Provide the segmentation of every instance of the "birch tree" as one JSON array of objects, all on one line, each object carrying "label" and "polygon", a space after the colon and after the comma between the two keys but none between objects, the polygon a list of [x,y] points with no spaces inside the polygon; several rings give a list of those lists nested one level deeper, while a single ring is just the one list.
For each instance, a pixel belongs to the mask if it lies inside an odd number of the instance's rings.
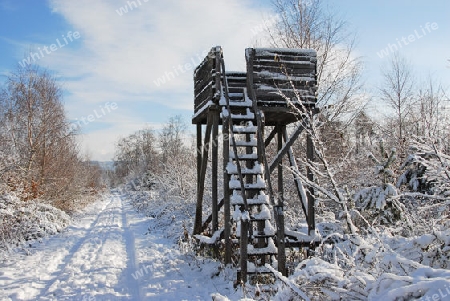
[{"label": "birch tree", "polygon": [[13,158],[14,165],[5,173],[1,175],[1,182],[8,184],[10,190],[17,191],[24,200],[40,198],[52,199],[72,199],[84,191],[86,183],[79,181],[80,173],[87,171],[81,168],[84,164],[80,158],[74,132],[72,131],[66,116],[62,100],[62,91],[55,78],[47,72],[34,65],[30,65],[25,68],[20,68],[9,76],[0,96],[0,122],[2,129],[0,136],[2,151],[5,158]]}]

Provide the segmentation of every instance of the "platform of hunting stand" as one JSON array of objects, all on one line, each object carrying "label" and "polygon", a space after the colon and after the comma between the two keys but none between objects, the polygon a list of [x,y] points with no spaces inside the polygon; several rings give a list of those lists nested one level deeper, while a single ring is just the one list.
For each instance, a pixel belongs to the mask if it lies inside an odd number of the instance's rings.
[{"label": "platform of hunting stand", "polygon": [[[317,87],[316,76],[316,51],[307,49],[254,48],[248,48],[245,52],[247,67],[247,72],[226,72],[230,100],[234,107],[246,107],[256,96],[256,103],[259,109],[264,113],[266,125],[287,124],[297,121],[299,112],[314,106],[316,98]],[[224,78],[220,71],[220,56],[222,55],[220,47],[214,47],[194,72],[194,111],[193,124],[207,124],[207,109],[218,108],[225,105],[223,90]],[[251,95],[250,90],[255,91],[255,95]]]}]

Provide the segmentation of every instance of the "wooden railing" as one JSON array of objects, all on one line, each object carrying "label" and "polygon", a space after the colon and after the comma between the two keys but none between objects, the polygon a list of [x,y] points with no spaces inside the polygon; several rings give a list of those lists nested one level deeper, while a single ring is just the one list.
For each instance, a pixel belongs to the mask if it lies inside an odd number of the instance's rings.
[{"label": "wooden railing", "polygon": [[[247,89],[255,91],[255,95],[250,95],[250,97],[256,97],[258,106],[274,106],[286,104],[286,97],[295,103],[301,101],[304,106],[314,106],[316,99],[317,86],[316,73],[316,51],[308,49],[292,49],[246,48],[247,72]],[[299,95],[301,99],[297,99]]]},{"label": "wooden railing", "polygon": [[[247,87],[247,91],[255,90],[255,95],[250,95],[250,99],[257,98],[257,106],[281,106],[286,105],[286,98],[295,103],[301,102],[303,106],[313,107],[315,103],[317,90],[316,67],[317,56],[314,50],[305,49],[249,48],[246,50],[247,72],[228,72],[227,76],[230,80],[230,89],[234,86]],[[223,74],[220,63],[223,58],[222,49],[219,45],[212,48],[200,65],[194,70],[194,111],[197,112],[210,102],[217,104],[222,95]]]},{"label": "wooden railing", "polygon": [[199,66],[195,69],[194,74],[194,111],[197,112],[201,108],[206,105],[208,101],[217,102],[220,98],[221,87],[220,86],[220,78],[221,74],[220,69],[220,61],[222,57],[222,50],[220,46],[217,46],[212,48],[208,54]]}]

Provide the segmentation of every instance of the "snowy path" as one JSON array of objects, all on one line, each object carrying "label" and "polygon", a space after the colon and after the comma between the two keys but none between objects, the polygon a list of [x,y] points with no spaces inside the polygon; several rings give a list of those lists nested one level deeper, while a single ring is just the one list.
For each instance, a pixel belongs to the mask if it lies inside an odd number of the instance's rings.
[{"label": "snowy path", "polygon": [[81,219],[77,221],[62,233],[43,242],[34,244],[30,255],[19,253],[13,254],[6,262],[0,263],[0,300],[155,300],[211,300],[211,294],[217,292],[226,295],[233,295],[232,285],[220,277],[211,277],[217,270],[217,263],[212,262],[199,264],[194,258],[181,254],[172,241],[168,239],[162,229],[148,231],[153,221],[136,213],[123,197],[116,193],[111,196],[90,206]]}]

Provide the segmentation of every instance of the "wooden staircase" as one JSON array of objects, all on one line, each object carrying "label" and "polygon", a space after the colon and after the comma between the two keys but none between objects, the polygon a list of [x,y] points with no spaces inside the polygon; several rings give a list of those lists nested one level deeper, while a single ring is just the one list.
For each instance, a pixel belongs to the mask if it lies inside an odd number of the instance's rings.
[{"label": "wooden staircase", "polygon": [[276,231],[271,222],[273,208],[269,197],[266,193],[267,187],[262,159],[262,154],[257,153],[264,145],[264,141],[260,141],[258,133],[261,128],[257,126],[259,113],[254,111],[258,109],[254,106],[240,80],[239,74],[232,73],[226,75],[223,94],[224,96],[219,103],[221,105],[223,124],[228,124],[230,128],[230,137],[228,145],[223,146],[230,148],[229,160],[225,169],[229,179],[228,184],[232,214],[231,222],[233,231],[232,235],[239,244],[240,269],[238,269],[238,281],[247,282],[247,274],[271,273],[263,266],[267,263],[272,264],[277,262],[278,249],[275,243],[276,237]]}]

